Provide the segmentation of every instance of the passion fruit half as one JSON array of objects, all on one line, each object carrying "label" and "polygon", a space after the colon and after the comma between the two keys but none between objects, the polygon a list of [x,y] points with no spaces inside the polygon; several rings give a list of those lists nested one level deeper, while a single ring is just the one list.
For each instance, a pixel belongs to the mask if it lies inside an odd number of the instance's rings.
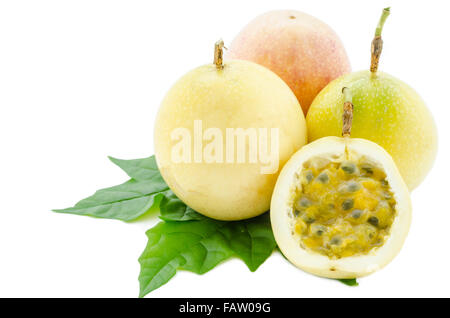
[{"label": "passion fruit half", "polygon": [[411,203],[408,189],[390,155],[380,146],[370,141],[363,139],[350,138],[351,121],[353,107],[348,89],[344,89],[346,96],[346,102],[344,108],[344,121],[343,138],[335,137],[322,138],[305,146],[295,153],[283,168],[276,183],[271,203],[271,221],[274,235],[280,249],[287,259],[300,268],[315,275],[332,278],[354,278],[368,275],[389,263],[399,252],[408,233],[411,220]]}]

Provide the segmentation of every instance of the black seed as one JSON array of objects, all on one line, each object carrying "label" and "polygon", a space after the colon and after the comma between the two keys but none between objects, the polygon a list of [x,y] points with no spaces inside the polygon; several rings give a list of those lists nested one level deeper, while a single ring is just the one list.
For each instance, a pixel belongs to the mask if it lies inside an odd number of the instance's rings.
[{"label": "black seed", "polygon": [[330,242],[331,245],[339,245],[341,243],[341,239],[338,237],[333,237]]},{"label": "black seed", "polygon": [[310,224],[315,222],[315,219],[311,217],[307,216],[304,218],[305,223]]},{"label": "black seed", "polygon": [[362,165],[361,168],[366,174],[370,174],[371,175],[373,174],[373,170],[372,166],[365,164],[366,165]]},{"label": "black seed", "polygon": [[308,198],[302,197],[304,198],[302,198],[298,201],[298,205],[302,207],[306,207],[304,208],[311,206],[312,203],[311,202]]},{"label": "black seed", "polygon": [[374,216],[370,216],[372,217],[369,217],[368,222],[369,223],[374,226],[378,226],[379,222],[378,218]]},{"label": "black seed", "polygon": [[355,164],[354,164],[350,162],[349,162],[342,163],[341,168],[341,169],[348,174],[353,174],[355,172],[356,168]]},{"label": "black seed", "polygon": [[308,224],[314,223],[315,221],[314,215],[309,213],[310,214],[304,213],[301,217],[304,222]]},{"label": "black seed", "polygon": [[349,192],[354,192],[360,189],[360,185],[356,182],[353,181],[353,182],[348,183],[348,187],[347,188]]},{"label": "black seed", "polygon": [[384,186],[388,186],[388,181],[385,179],[384,178],[381,182],[382,185]]},{"label": "black seed", "polygon": [[312,225],[311,228],[311,229],[316,236],[321,236],[326,232],[326,228],[324,226],[320,225],[315,225],[317,226]]},{"label": "black seed", "polygon": [[343,201],[342,205],[342,209],[345,210],[351,210],[349,209],[353,208],[354,204],[354,200],[352,199],[347,199]]},{"label": "black seed", "polygon": [[296,217],[299,216],[300,212],[298,210],[294,210],[294,214]]},{"label": "black seed", "polygon": [[309,170],[306,174],[306,179],[308,182],[309,184],[314,178],[314,176],[312,172],[310,171]]},{"label": "black seed", "polygon": [[351,216],[355,219],[357,219],[362,215],[363,211],[359,209],[355,209],[354,211],[353,209]]},{"label": "black seed", "polygon": [[325,172],[323,172],[319,174],[317,178],[321,183],[327,183],[329,180],[328,174]]}]

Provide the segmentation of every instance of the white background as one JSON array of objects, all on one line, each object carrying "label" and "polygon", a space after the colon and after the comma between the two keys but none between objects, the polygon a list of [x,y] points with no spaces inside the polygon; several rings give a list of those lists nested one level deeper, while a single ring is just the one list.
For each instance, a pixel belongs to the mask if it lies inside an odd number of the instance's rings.
[{"label": "white background", "polygon": [[406,244],[395,260],[384,269],[360,281],[360,287],[351,288],[332,280],[318,278],[298,270],[276,253],[254,273],[250,273],[242,261],[232,259],[202,276],[180,271],[168,284],[151,293],[150,297],[210,297],[411,296],[450,296],[450,259],[449,148],[450,126],[449,83],[449,4],[445,1],[201,1],[16,1],[0,1],[0,217],[0,296],[33,296],[82,297],[113,296],[134,297],[138,295],[139,257],[146,243],[145,230],[156,222],[155,218],[144,224],[128,224],[118,221],[52,213],[50,209],[68,207],[100,188],[126,181],[126,175],[107,160],[106,155],[127,159],[146,157],[153,154],[153,127],[155,115],[163,96],[173,83],[188,70],[212,61],[213,42],[222,37],[228,44],[242,27],[260,13],[274,9],[296,9],[314,15],[334,28],[344,42],[354,70],[368,69],[371,39],[382,8],[392,4],[392,13],[384,28],[384,48],[380,69],[405,80],[420,93],[434,114],[439,129],[440,147],[435,166],[423,184],[413,192],[413,223]]}]

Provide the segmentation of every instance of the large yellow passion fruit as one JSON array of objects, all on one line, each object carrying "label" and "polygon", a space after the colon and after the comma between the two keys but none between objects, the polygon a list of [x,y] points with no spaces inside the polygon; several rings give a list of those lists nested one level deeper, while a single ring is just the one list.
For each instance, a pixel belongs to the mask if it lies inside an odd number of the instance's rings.
[{"label": "large yellow passion fruit", "polygon": [[173,192],[191,208],[209,217],[221,220],[240,220],[256,216],[265,212],[269,209],[272,192],[280,169],[293,154],[306,143],[306,123],[300,106],[295,96],[286,84],[273,72],[253,62],[234,60],[222,62],[222,52],[223,42],[217,42],[216,47],[215,62],[195,69],[185,75],[169,90],[162,103],[156,119],[154,136],[156,160],[163,177]]},{"label": "large yellow passion fruit", "polygon": [[332,278],[353,278],[367,275],[381,268],[390,262],[400,250],[408,233],[411,219],[411,204],[408,189],[391,157],[382,147],[368,140],[349,137],[352,106],[347,95],[344,116],[344,137],[325,137],[306,145],[289,160],[282,170],[276,184],[271,203],[271,222],[275,238],[282,253],[296,266],[315,275]]}]

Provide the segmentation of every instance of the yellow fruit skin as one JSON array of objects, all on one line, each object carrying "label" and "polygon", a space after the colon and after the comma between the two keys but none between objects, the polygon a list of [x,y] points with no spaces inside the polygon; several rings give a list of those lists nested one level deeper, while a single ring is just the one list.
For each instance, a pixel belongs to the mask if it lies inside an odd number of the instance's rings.
[{"label": "yellow fruit skin", "polygon": [[[267,69],[252,62],[232,60],[226,62],[223,69],[218,71],[214,64],[199,67],[186,74],[172,87],[165,97],[156,118],[154,138],[157,163],[164,179],[175,194],[193,209],[209,217],[222,220],[238,220],[256,216],[268,210],[272,193],[279,171],[290,156],[307,142],[305,119],[298,101],[287,85],[275,74]],[[173,163],[171,159],[171,147],[178,142],[171,139],[170,134],[176,128],[183,127],[189,129],[194,137],[193,126],[194,120],[202,120],[203,131],[208,128],[219,128],[225,138],[225,128],[279,128],[279,170],[273,174],[261,174],[261,166],[267,165],[258,163],[236,163],[232,164],[222,163]],[[209,141],[202,141],[205,146]]]},{"label": "yellow fruit skin", "polygon": [[322,90],[313,102],[307,115],[308,139],[312,141],[327,136],[340,136],[342,129],[342,108],[343,100],[342,87],[350,87],[353,97],[354,110],[353,114],[352,137],[363,138],[370,140],[382,146],[393,158],[405,182],[410,190],[416,188],[423,180],[433,165],[437,150],[437,130],[431,114],[420,96],[409,86],[403,82],[385,73],[378,72],[377,76],[373,78],[369,71],[360,71],[343,76],[333,81]]}]

